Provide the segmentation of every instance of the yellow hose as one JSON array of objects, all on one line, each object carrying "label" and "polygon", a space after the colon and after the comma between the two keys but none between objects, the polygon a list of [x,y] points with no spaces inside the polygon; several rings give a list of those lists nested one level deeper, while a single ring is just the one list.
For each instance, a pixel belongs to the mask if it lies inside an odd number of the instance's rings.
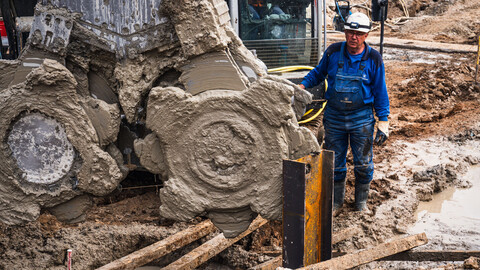
[{"label": "yellow hose", "polygon": [[[325,101],[322,106],[322,107],[316,114],[309,118],[298,122],[299,124],[303,124],[311,121],[320,115],[321,113],[324,109],[327,103],[327,101]],[[325,92],[327,91],[328,85],[326,78],[325,81]],[[304,116],[307,115],[313,111],[313,109],[311,109],[305,113]]]},{"label": "yellow hose", "polygon": [[300,65],[296,66],[288,66],[276,68],[268,69],[267,71],[270,73],[274,73],[289,72],[299,70],[311,70],[315,68],[310,66],[305,66]]},{"label": "yellow hose", "polygon": [[311,121],[320,115],[321,113],[324,109],[326,105],[327,101],[326,100],[323,104],[321,109],[319,109],[319,110],[316,114],[309,118],[298,122],[299,124],[303,124]]},{"label": "yellow hose", "polygon": [[[311,66],[305,66],[299,65],[297,66],[288,66],[276,68],[269,69],[266,71],[270,73],[274,73],[289,72],[299,70],[311,70],[315,68]],[[323,111],[325,107],[327,102],[325,101],[323,104],[321,109],[311,117],[307,119],[298,122],[299,124],[303,124],[311,121],[320,115],[322,111]],[[305,113],[304,116],[307,115],[313,111],[313,109],[311,109]],[[325,92],[327,88],[327,84],[325,79]]]},{"label": "yellow hose", "polygon": [[305,116],[312,112],[314,110],[312,109],[308,110],[303,116]]}]

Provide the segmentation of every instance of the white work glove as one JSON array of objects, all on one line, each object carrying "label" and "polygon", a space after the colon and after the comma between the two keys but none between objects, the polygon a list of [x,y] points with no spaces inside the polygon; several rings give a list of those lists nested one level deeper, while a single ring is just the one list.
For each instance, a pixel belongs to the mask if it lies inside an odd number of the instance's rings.
[{"label": "white work glove", "polygon": [[377,131],[376,136],[374,142],[375,143],[378,145],[382,145],[388,138],[389,134],[388,130],[389,128],[389,122],[387,121],[379,121],[377,127]]}]

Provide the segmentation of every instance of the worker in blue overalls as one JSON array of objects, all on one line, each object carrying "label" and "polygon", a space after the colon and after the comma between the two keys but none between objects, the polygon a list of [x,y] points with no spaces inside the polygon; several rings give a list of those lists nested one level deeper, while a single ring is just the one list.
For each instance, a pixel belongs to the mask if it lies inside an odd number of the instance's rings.
[{"label": "worker in blue overalls", "polygon": [[[345,183],[347,171],[346,164],[347,149],[349,144],[353,155],[355,182],[355,210],[359,211],[368,210],[366,204],[374,169],[373,160],[373,142],[381,146],[388,137],[389,100],[385,80],[385,70],[382,58],[379,52],[367,45],[365,41],[371,28],[371,23],[368,17],[362,13],[354,13],[348,17],[345,27],[345,34],[346,42],[335,43],[327,48],[318,66],[306,75],[299,86],[303,89],[313,87],[327,79],[328,87],[326,94],[327,103],[324,113],[325,149],[335,151],[334,188],[334,211],[338,210],[343,205],[345,194]],[[374,111],[378,119],[377,131],[375,139],[373,138],[375,122]]]}]

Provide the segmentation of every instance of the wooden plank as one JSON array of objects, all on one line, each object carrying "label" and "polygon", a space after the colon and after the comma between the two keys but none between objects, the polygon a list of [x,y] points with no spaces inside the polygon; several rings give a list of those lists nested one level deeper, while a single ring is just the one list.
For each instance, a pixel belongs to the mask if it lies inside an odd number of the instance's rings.
[{"label": "wooden plank", "polygon": [[199,266],[205,262],[209,259],[215,256],[244,237],[266,224],[267,220],[263,219],[262,217],[258,216],[252,223],[247,230],[243,232],[235,238],[225,238],[223,233],[218,235],[187,254],[176,261],[167,266],[161,269],[168,270],[194,269]]},{"label": "wooden plank", "polygon": [[[352,228],[348,228],[333,234],[332,239],[332,244],[335,244],[359,234],[361,231],[359,227],[354,227]],[[249,269],[252,270],[274,270],[278,267],[282,267],[282,256],[280,255],[270,260]],[[334,257],[338,257],[338,253],[334,253],[333,255]],[[346,254],[341,254],[344,255]]]},{"label": "wooden plank", "polygon": [[165,255],[190,243],[199,239],[200,238],[213,232],[216,228],[210,220],[206,220],[194,226],[192,226],[169,237],[144,248],[134,252],[99,268],[96,270],[108,270],[131,269],[135,269]]},{"label": "wooden plank", "polygon": [[375,247],[351,254],[349,254],[326,261],[304,267],[299,269],[303,270],[332,269],[348,269],[380,259],[397,253],[402,252],[427,243],[428,241],[427,237],[425,233],[422,233],[391,241],[391,242],[382,244]]},{"label": "wooden plank", "polygon": [[261,264],[255,266],[251,268],[248,269],[250,270],[274,270],[282,266],[282,257],[281,255],[272,259]]},{"label": "wooden plank", "polygon": [[463,261],[471,257],[480,257],[480,250],[467,251],[463,250],[459,250],[455,251],[451,250],[424,250],[420,251],[407,251],[385,257],[378,260],[385,261]]},{"label": "wooden plank", "polygon": [[[409,250],[388,256],[377,260],[378,261],[463,261],[471,257],[480,257],[480,250],[467,251],[463,250],[454,251],[452,250],[425,250],[417,251]],[[338,257],[343,256],[349,254],[345,252],[334,252],[332,257]]]},{"label": "wooden plank", "polygon": [[358,227],[353,227],[345,229],[333,234],[332,239],[332,244],[335,244],[340,242],[344,240],[352,238],[352,237],[361,233],[361,229]]}]

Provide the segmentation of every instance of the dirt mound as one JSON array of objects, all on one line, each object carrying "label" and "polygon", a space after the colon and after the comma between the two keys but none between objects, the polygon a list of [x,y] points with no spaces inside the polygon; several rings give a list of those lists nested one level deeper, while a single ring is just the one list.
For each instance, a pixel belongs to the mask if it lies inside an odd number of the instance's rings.
[{"label": "dirt mound", "polygon": [[408,9],[411,18],[407,20],[405,24],[398,28],[393,29],[398,32],[397,37],[408,39],[413,39],[444,42],[462,44],[477,44],[478,40],[477,37],[480,32],[480,27],[478,15],[480,11],[480,3],[477,1],[467,1],[463,0],[449,1],[432,1],[416,0],[410,2]]},{"label": "dirt mound", "polygon": [[[423,68],[412,78],[406,83],[401,84],[398,89],[399,95],[398,99],[406,100],[417,103],[420,108],[427,110],[439,111],[439,114],[431,118],[415,119],[415,121],[422,122],[430,122],[449,116],[462,109],[461,105],[456,105],[463,101],[474,100],[478,95],[479,89],[474,87],[472,83],[472,73],[475,71],[468,65],[464,63],[459,65],[440,66],[433,70],[427,68]],[[405,120],[409,119],[403,114],[400,119]]]}]

